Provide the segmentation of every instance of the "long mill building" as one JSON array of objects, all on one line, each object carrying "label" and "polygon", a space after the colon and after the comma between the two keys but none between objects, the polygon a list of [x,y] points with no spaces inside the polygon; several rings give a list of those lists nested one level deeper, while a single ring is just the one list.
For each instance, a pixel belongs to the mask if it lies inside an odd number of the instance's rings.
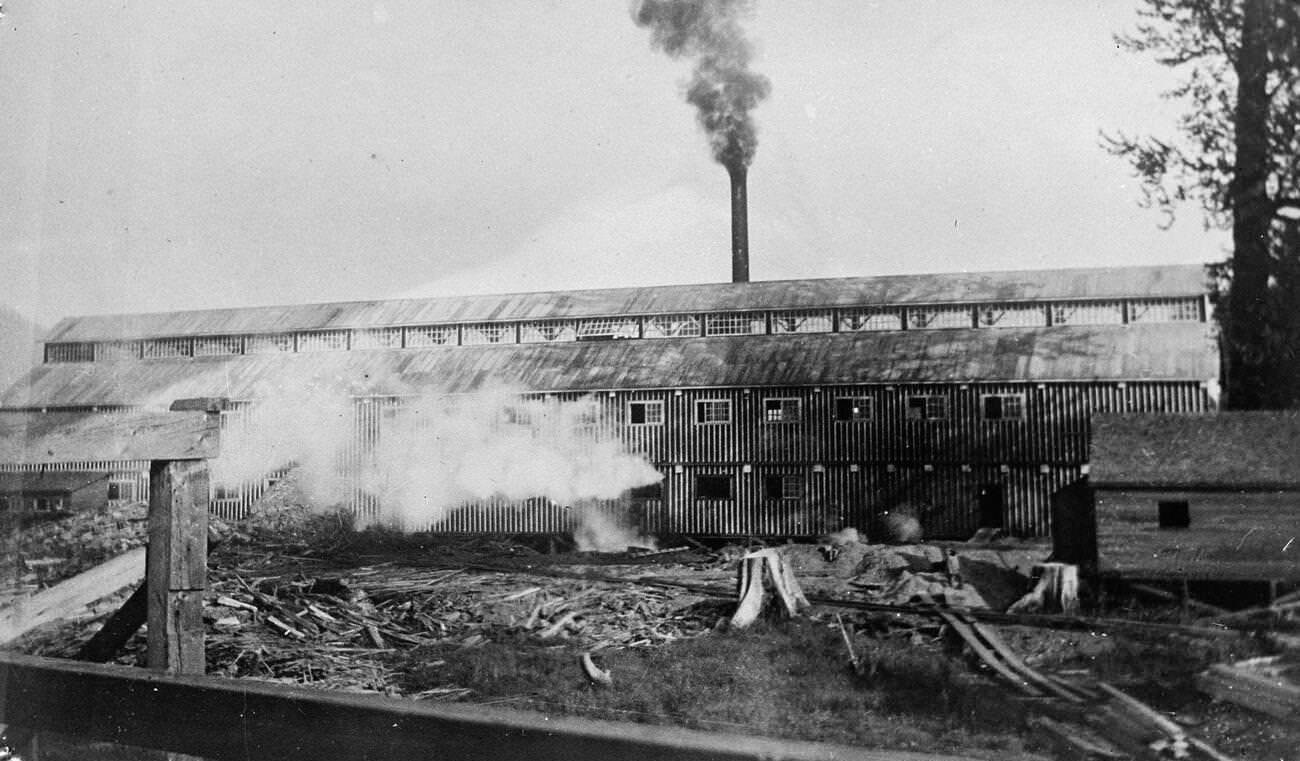
[{"label": "long mill building", "polygon": [[[503,386],[540,398],[597,400],[603,411],[602,424],[660,469],[663,481],[622,497],[645,530],[710,535],[804,536],[851,525],[875,533],[886,510],[915,510],[929,536],[962,538],[987,525],[1020,535],[1048,534],[1051,494],[1086,475],[1090,414],[1099,413],[1214,411],[1220,366],[1201,267],[1156,266],[797,280],[378,301],[67,318],[44,339],[44,362],[24,381],[0,396],[0,417],[6,411],[106,411],[174,397],[224,397],[250,404],[267,379],[282,375],[328,379],[351,396],[358,452],[383,435],[385,412],[411,393],[452,396]],[[458,509],[432,530],[548,533],[566,529],[569,512],[487,499]],[[139,498],[142,464],[104,461],[77,466],[106,472],[118,498]],[[232,516],[246,510],[262,486],[256,483],[215,495],[217,509]],[[375,509],[375,495],[356,492],[351,505],[361,512]]]}]

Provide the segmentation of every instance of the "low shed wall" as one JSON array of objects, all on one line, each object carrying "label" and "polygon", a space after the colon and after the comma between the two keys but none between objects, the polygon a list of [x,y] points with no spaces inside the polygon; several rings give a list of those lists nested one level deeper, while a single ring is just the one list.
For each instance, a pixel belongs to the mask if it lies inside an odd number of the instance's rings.
[{"label": "low shed wall", "polygon": [[1096,510],[1098,571],[1134,577],[1236,580],[1300,580],[1300,491],[1225,491],[1126,490],[1096,488]]}]

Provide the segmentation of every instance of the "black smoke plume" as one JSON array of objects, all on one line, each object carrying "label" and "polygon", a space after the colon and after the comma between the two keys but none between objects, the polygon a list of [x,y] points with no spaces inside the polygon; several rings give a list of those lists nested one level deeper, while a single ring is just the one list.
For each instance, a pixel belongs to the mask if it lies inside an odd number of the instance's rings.
[{"label": "black smoke plume", "polygon": [[634,19],[638,25],[652,30],[652,44],[674,58],[687,58],[696,62],[692,78],[686,90],[686,99],[697,108],[699,122],[708,136],[714,158],[730,170],[748,168],[757,146],[756,131],[750,112],[770,91],[770,81],[765,77],[748,69],[753,49],[744,36],[740,23],[751,7],[749,0],[637,0],[634,6]]}]

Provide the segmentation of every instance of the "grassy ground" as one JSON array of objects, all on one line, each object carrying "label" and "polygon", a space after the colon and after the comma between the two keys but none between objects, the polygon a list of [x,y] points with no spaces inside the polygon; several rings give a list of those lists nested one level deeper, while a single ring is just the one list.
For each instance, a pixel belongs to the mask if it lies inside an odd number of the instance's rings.
[{"label": "grassy ground", "polygon": [[525,708],[553,714],[569,714],[780,737],[920,751],[977,753],[998,759],[1024,755],[1019,714],[1005,710],[1004,694],[933,647],[917,647],[909,642],[858,638],[859,655],[877,666],[871,678],[860,676],[849,668],[845,645],[834,623],[798,620],[778,623],[761,623],[746,631],[715,632],[652,649],[611,650],[595,656],[598,663],[613,674],[613,687],[597,687],[587,680],[579,665],[580,650],[527,641],[497,641],[473,648],[426,648],[395,655],[392,665],[405,674],[404,692],[469,687],[467,702]]}]

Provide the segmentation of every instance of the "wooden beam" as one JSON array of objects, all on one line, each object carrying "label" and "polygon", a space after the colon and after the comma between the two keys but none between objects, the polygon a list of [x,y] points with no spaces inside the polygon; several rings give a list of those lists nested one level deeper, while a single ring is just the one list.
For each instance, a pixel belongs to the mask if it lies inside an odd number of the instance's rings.
[{"label": "wooden beam", "polygon": [[0,417],[0,463],[33,464],[90,461],[115,461],[169,459],[209,459],[217,456],[219,444],[218,415],[203,411],[168,411],[125,410],[109,412],[70,412],[64,411],[7,413]]},{"label": "wooden beam", "polygon": [[508,759],[527,761],[568,761],[575,758],[614,758],[635,761],[693,761],[737,759],[788,759],[792,761],[965,761],[957,757],[715,733],[670,727],[592,720],[478,706],[421,703],[413,700],[311,689],[259,681],[199,676],[178,676],[120,666],[80,663],[0,652],[0,723],[194,755],[218,761],[272,758],[282,761],[312,761],[323,758],[372,759],[437,758],[441,761]]},{"label": "wooden beam", "polygon": [[148,590],[148,641],[147,660],[149,667],[179,674],[203,674],[205,664],[202,613],[202,596],[206,587],[209,483],[206,461],[198,460],[154,460],[150,469],[149,536],[146,583]]},{"label": "wooden beam", "polygon": [[76,615],[92,603],[122,588],[139,582],[145,571],[145,548],[139,548],[127,552],[31,596],[20,598],[0,614],[0,644],[6,643],[43,624]]}]

